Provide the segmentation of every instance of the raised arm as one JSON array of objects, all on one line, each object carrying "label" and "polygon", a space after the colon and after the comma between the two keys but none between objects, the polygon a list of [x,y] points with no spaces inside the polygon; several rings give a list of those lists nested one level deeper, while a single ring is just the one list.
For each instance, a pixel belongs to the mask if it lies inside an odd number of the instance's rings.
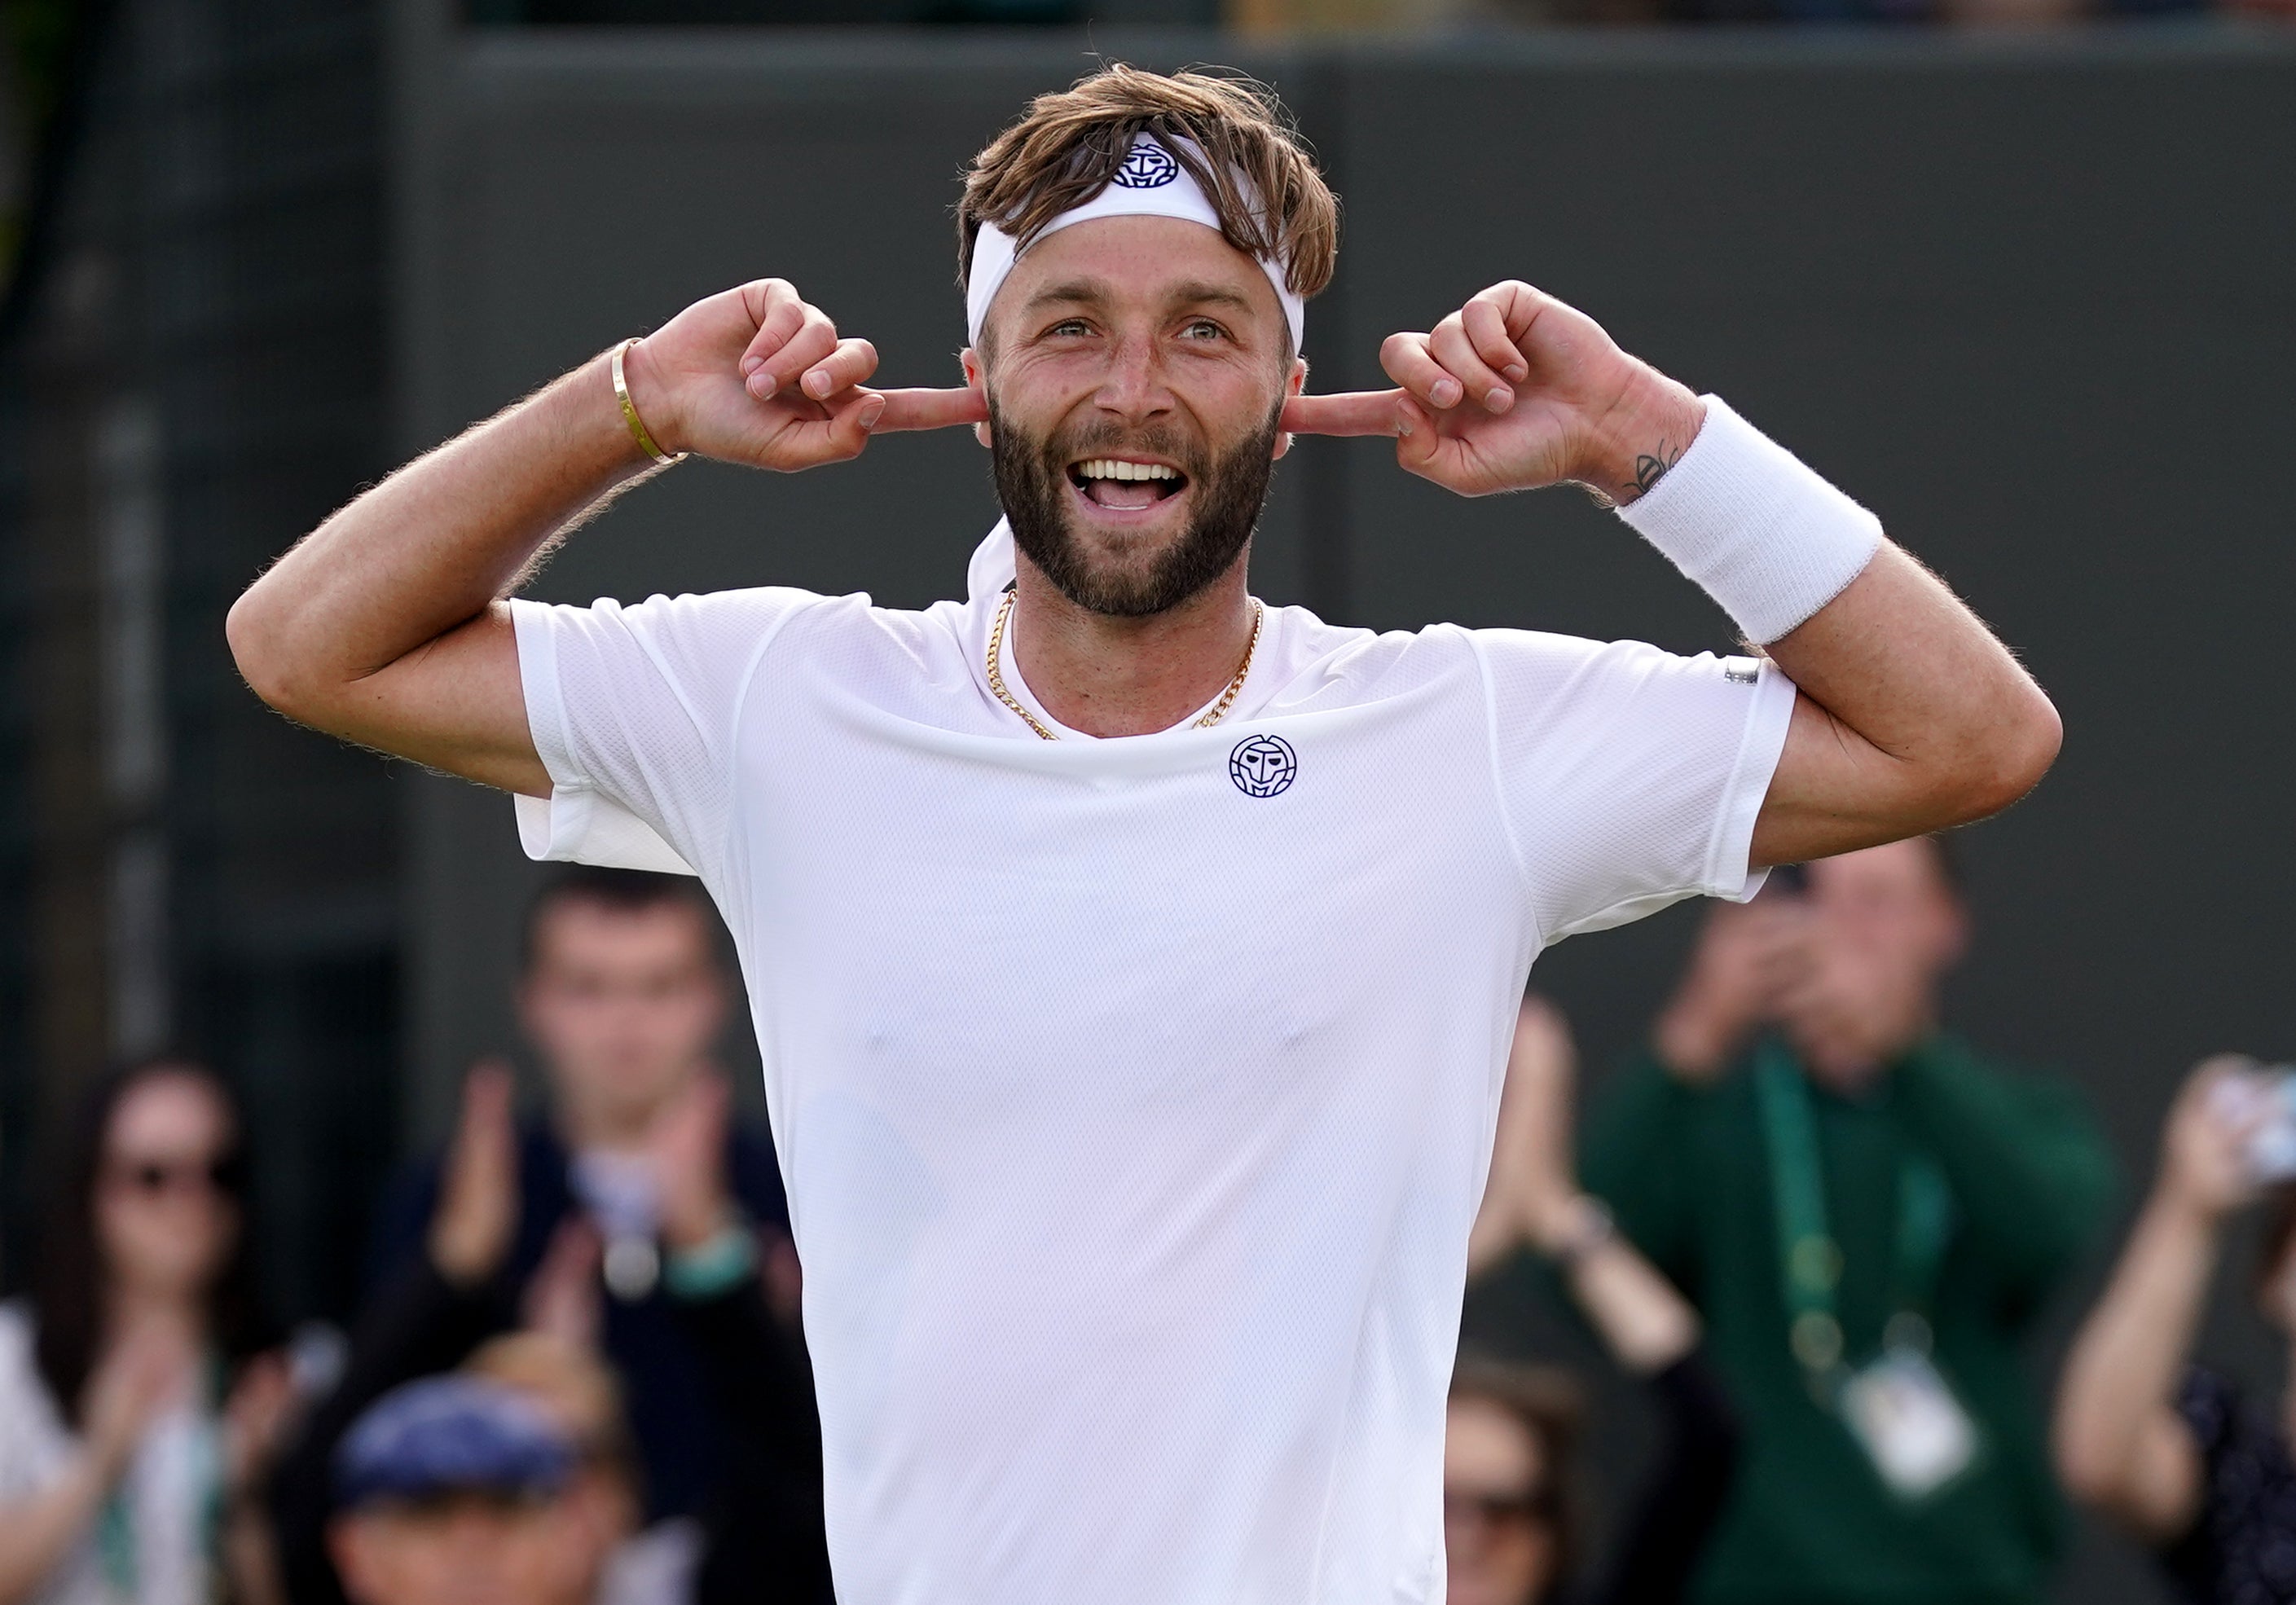
[{"label": "raised arm", "polygon": [[2190,1530],[2201,1507],[2204,1470],[2200,1445],[2176,1406],[2177,1395],[2218,1262],[2222,1224],[2255,1193],[2244,1152],[2261,1101],[2225,1101],[2225,1085],[2251,1066],[2230,1058],[2209,1060],[2190,1078],[2170,1112],[2158,1176],[2108,1285],[2071,1346],[2061,1380],[2053,1437],[2057,1469],[2068,1490],[2152,1544],[2170,1544]]},{"label": "raised arm", "polygon": [[1607,1213],[1579,1189],[1570,1159],[1576,1056],[1567,1027],[1553,1006],[1533,997],[1523,1003],[1509,1060],[1497,1122],[1492,1172],[1468,1245],[1471,1271],[1484,1272],[1525,1245],[1555,1261],[1572,1298],[1614,1358],[1628,1370],[1647,1376],[1663,1372],[1688,1355],[1701,1339],[1698,1315],[1675,1287],[1613,1227]]},{"label": "raised arm", "polygon": [[[406,466],[335,513],[272,567],[233,607],[226,629],[241,672],[264,700],[291,717],[336,735],[509,790],[546,796],[550,784],[528,730],[506,599],[553,544],[654,466],[626,421],[605,354]],[[632,404],[660,449],[788,471],[856,456],[873,432],[977,422],[978,401],[970,391],[878,391],[863,388],[877,364],[868,341],[840,338],[832,322],[783,281],[766,279],[698,301],[628,351],[624,366]]]},{"label": "raised arm", "polygon": [[[1678,483],[1630,519],[1729,607],[1748,636],[1778,662],[1802,693],[1752,841],[1756,866],[1827,856],[1968,822],[2004,807],[2035,785],[2054,758],[2062,732],[2052,704],[1997,639],[1935,576],[1885,538],[1865,538],[1836,585],[1823,577],[1857,536],[1842,523],[1863,516],[1730,417],[1718,441],[1683,472],[1701,484],[1693,495]],[[1395,433],[1401,466],[1466,495],[1577,481],[1624,509],[1657,491],[1713,422],[1699,397],[1620,349],[1592,319],[1526,284],[1510,282],[1484,291],[1429,332],[1390,336],[1382,360],[1398,391],[1298,399],[1285,410],[1284,428],[1300,432]],[[1798,610],[1791,597],[1816,582],[1820,589]]]}]

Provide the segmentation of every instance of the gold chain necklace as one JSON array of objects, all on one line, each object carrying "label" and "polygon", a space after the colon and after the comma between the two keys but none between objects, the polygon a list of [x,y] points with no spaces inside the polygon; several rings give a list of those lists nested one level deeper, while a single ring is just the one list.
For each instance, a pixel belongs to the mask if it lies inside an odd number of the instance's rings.
[{"label": "gold chain necklace", "polygon": [[[1037,736],[1049,742],[1059,738],[1017,700],[1007,689],[1001,670],[1002,646],[1016,594],[1009,589],[1004,594],[994,621],[986,653],[987,677],[990,689],[1002,703],[1021,717]],[[1264,605],[1254,598],[1254,624],[1242,664],[1214,707],[1193,723],[1194,729],[1214,725],[1229,710],[1249,675],[1264,622]]]}]

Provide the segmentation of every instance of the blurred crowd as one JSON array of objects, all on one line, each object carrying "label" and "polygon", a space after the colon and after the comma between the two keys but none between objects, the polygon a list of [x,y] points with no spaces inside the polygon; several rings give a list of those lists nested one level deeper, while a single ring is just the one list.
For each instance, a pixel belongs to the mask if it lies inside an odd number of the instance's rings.
[{"label": "blurred crowd", "polygon": [[1119,6],[1082,0],[468,0],[468,15],[480,26],[644,24],[1086,28],[1152,23],[1200,28],[1224,27],[1244,35],[1281,37],[1359,31],[1381,35],[1592,24],[1621,26],[1717,23],[1929,24],[2027,27],[2131,18],[2228,15],[2296,17],[2296,0],[1129,0]]},{"label": "blurred crowd", "polygon": [[[2024,1349],[2036,1319],[2106,1227],[2117,1177],[2078,1092],[2005,1064],[1944,1028],[1939,989],[1968,946],[1969,917],[1948,844],[1932,838],[1780,872],[1752,904],[1715,907],[1645,1044],[1578,1118],[1574,1048],[1562,1016],[1536,997],[1523,1004],[1503,1089],[1489,1184],[1468,1249],[1471,1277],[1532,1275],[1595,1341],[1615,1379],[1471,1350],[1460,1356],[1448,1414],[1443,1511],[1453,1603],[2039,1601],[2050,1596],[2070,1494],[2128,1532],[2184,1598],[2219,1605],[2296,1601],[2296,1409],[2251,1395],[2192,1354],[2227,1223],[2259,1201],[2270,1216],[2252,1288],[2257,1318],[2296,1337],[2296,1079],[2238,1059],[2202,1065],[2170,1111],[2156,1180],[2048,1397]],[[715,915],[692,880],[569,868],[529,910],[517,1005],[543,1084],[524,1117],[506,1064],[473,1068],[446,1150],[409,1172],[378,1210],[362,1308],[337,1344],[284,1340],[258,1306],[242,1115],[220,1077],[187,1058],[135,1063],[102,1081],[45,1156],[50,1188],[23,1296],[0,1307],[0,1605],[663,1605],[828,1601],[818,1426],[798,1315],[801,1282],[770,1139],[739,1118],[713,1053],[736,993]],[[1590,1491],[1582,1446],[1611,1429],[1593,1404],[1618,1379],[1642,1394],[1659,1430],[1636,1486]]]}]

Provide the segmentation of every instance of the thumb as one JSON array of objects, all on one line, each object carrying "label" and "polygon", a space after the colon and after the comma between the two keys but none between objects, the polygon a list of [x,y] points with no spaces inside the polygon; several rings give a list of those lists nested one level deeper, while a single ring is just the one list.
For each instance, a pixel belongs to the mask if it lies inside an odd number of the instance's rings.
[{"label": "thumb", "polygon": [[815,461],[830,462],[847,460],[860,454],[887,409],[888,402],[883,393],[855,387],[840,397],[823,404],[831,409],[827,421],[806,427],[820,432],[816,438],[819,446]]},{"label": "thumb", "polygon": [[1404,470],[1428,478],[1439,479],[1440,460],[1447,447],[1456,447],[1456,443],[1446,440],[1431,415],[1414,399],[1405,395],[1395,403],[1398,426],[1396,445],[1397,462]]}]

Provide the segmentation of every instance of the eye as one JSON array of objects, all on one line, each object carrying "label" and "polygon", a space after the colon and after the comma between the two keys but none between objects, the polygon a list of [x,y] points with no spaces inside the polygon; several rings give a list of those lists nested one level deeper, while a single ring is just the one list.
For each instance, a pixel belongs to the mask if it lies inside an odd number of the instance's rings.
[{"label": "eye", "polygon": [[1227,332],[1221,324],[1208,317],[1199,317],[1189,321],[1183,328],[1183,337],[1192,340],[1220,340],[1227,337]]},{"label": "eye", "polygon": [[1086,336],[1091,332],[1089,324],[1084,319],[1072,317],[1061,320],[1049,327],[1044,332],[1044,338],[1070,338]]}]

